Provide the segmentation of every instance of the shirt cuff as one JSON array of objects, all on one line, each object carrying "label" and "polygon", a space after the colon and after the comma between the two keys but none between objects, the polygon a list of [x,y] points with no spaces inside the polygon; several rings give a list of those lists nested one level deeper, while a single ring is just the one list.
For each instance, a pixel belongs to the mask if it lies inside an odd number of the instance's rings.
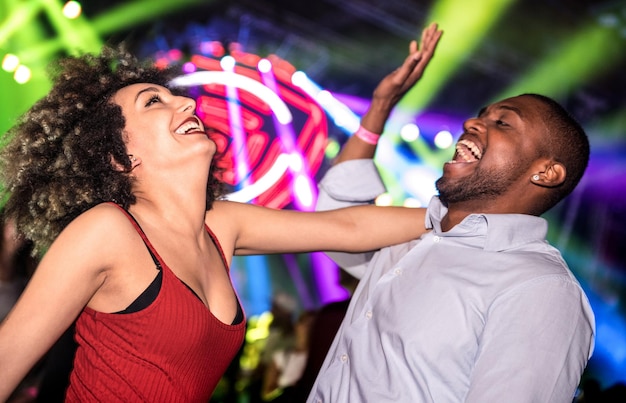
[{"label": "shirt cuff", "polygon": [[320,193],[324,193],[333,200],[339,202],[362,203],[369,203],[386,190],[373,159],[359,159],[344,162],[330,168],[320,183]]}]

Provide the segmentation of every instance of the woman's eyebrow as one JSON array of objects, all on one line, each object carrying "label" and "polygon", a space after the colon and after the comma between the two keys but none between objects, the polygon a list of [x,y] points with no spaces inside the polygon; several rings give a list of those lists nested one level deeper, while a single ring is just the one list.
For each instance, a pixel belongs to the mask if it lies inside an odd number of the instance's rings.
[{"label": "woman's eyebrow", "polygon": [[137,102],[137,101],[142,94],[146,92],[159,92],[159,89],[156,87],[151,87],[153,86],[144,88],[137,93],[135,98],[135,102]]}]

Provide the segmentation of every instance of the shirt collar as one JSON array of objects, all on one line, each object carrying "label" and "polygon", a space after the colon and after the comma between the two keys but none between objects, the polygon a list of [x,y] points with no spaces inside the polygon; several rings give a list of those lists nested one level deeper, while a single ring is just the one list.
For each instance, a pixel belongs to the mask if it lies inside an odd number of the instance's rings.
[{"label": "shirt collar", "polygon": [[428,207],[426,217],[426,227],[433,230],[434,234],[443,237],[449,237],[468,238],[463,240],[488,251],[501,251],[532,242],[545,240],[548,228],[548,224],[546,220],[540,217],[522,214],[472,214],[468,216],[461,222],[447,232],[443,232],[441,228],[441,221],[447,212],[447,208],[443,205],[437,196],[431,199]]}]

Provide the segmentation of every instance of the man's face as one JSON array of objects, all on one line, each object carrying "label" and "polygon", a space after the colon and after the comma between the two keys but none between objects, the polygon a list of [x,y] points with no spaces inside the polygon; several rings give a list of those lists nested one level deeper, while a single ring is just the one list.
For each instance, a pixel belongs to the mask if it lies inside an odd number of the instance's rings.
[{"label": "man's face", "polygon": [[464,132],[457,144],[453,160],[445,163],[442,177],[436,183],[441,201],[447,205],[478,200],[488,210],[493,211],[501,203],[506,203],[509,197],[515,197],[512,191],[518,185],[529,180],[532,175],[529,170],[532,162],[539,156],[540,142],[547,131],[541,114],[543,106],[540,101],[528,96],[521,96],[497,102],[482,110],[477,118],[468,119],[464,124]]}]

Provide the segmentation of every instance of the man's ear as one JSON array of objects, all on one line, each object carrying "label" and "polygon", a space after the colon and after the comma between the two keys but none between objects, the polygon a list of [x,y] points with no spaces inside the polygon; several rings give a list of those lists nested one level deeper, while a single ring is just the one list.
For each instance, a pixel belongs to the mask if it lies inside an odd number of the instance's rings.
[{"label": "man's ear", "polygon": [[545,187],[556,187],[561,185],[565,181],[566,175],[566,168],[562,163],[551,160],[543,160],[542,162],[537,164],[531,177],[531,182],[537,185]]}]

